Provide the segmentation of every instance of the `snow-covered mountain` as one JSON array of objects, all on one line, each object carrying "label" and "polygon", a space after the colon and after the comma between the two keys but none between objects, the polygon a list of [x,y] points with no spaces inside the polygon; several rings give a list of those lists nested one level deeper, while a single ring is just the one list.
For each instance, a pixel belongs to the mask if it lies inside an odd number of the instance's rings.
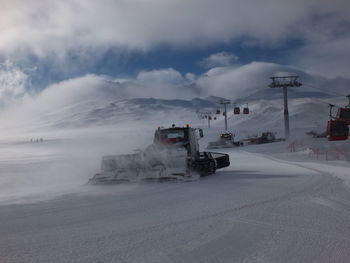
[{"label": "snow-covered mountain", "polygon": [[178,99],[172,100],[152,98],[133,98],[114,101],[104,105],[98,105],[91,103],[91,107],[87,107],[86,105],[77,105],[42,115],[42,119],[47,126],[64,127],[76,127],[100,125],[114,125],[123,122],[143,122],[156,121],[171,118],[177,120],[190,119],[197,118],[197,112],[203,110],[209,111],[218,108],[220,104],[212,98],[194,98],[190,100],[182,100]]},{"label": "snow-covered mountain", "polygon": [[[140,121],[161,120],[169,117],[182,120],[183,118],[192,120],[198,111],[205,112],[214,112],[221,107],[220,103],[221,97],[213,96],[199,98],[185,99],[165,99],[149,97],[150,98],[119,98],[115,96],[106,96],[98,99],[85,95],[83,99],[59,105],[55,108],[51,109],[46,106],[47,110],[40,114],[46,126],[64,127],[68,126],[77,127],[91,125],[112,125],[122,121]],[[275,106],[280,110],[282,95],[281,90],[275,89],[265,88],[252,93],[246,97],[232,102],[231,108],[235,104],[239,106],[244,106],[247,102],[252,108],[256,109],[255,114],[265,114],[265,109],[268,110],[276,111]],[[316,102],[317,101],[309,98],[326,99],[332,97],[331,95],[321,91],[312,91],[305,89],[289,89],[289,97],[291,101],[299,99],[307,104]],[[40,99],[46,103],[47,100]],[[264,100],[264,105],[261,104]]]},{"label": "snow-covered mountain", "polygon": [[[151,125],[167,125],[171,123],[189,123],[206,127],[208,120],[199,118],[198,112],[210,112],[214,118],[211,122],[212,126],[224,127],[223,107],[219,104],[220,98],[216,97],[209,97],[207,98],[196,98],[189,100],[170,100],[151,98],[143,98],[127,99],[115,101],[104,106],[94,107],[80,111],[76,108],[72,108],[50,114],[43,115],[42,119],[45,127],[63,128],[86,127],[94,127],[126,124],[129,122],[136,122],[140,124]],[[264,131],[276,131],[283,134],[283,102],[281,98],[273,100],[247,100],[250,110],[250,114],[246,115],[242,114],[238,115],[233,115],[233,104],[228,105],[228,123],[229,129],[241,134],[255,134]],[[325,129],[328,117],[328,111],[327,100],[340,105],[345,102],[343,98],[334,99],[297,98],[289,100],[290,123],[291,129],[299,131],[303,133],[307,130],[313,130],[322,131]],[[238,103],[238,105],[242,108],[246,105]],[[216,109],[220,109],[220,114],[216,114]]]},{"label": "snow-covered mountain", "polygon": [[[37,130],[50,130],[84,128],[92,127],[97,128],[104,126],[122,126],[127,127],[128,123],[136,123],[153,127],[175,123],[199,125],[204,127],[208,124],[206,119],[200,119],[198,112],[210,112],[213,117],[212,126],[224,127],[223,107],[220,103],[221,97],[214,96],[186,99],[136,98],[118,98],[118,94],[109,90],[113,89],[108,86],[106,95],[101,94],[106,90],[102,87],[99,91],[94,88],[84,90],[83,96],[67,97],[67,90],[62,91],[55,89],[50,89],[24,107],[19,106],[13,118],[7,118],[10,124],[2,127],[14,125],[16,129]],[[283,132],[283,110],[282,91],[278,89],[265,88],[257,90],[246,97],[235,101],[228,105],[228,121],[229,129],[242,134],[253,134],[270,130]],[[346,104],[346,100],[342,98],[335,98],[331,95],[321,91],[313,91],[305,88],[289,89],[289,96],[291,128],[297,130],[315,130],[324,131],[328,117],[327,101],[340,105]],[[242,108],[248,103],[250,110],[250,115],[233,115],[233,109],[234,104]],[[216,115],[218,108],[222,113]],[[11,124],[12,119],[17,120]],[[55,98],[59,97],[59,103]]]}]

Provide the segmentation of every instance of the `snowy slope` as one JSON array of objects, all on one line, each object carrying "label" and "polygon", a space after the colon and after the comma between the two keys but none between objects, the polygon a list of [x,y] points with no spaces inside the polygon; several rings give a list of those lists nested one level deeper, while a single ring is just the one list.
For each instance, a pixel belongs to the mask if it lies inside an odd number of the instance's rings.
[{"label": "snowy slope", "polygon": [[[13,122],[2,126],[0,143],[3,147],[0,155],[3,166],[0,165],[3,175],[0,179],[1,198],[7,199],[14,194],[13,198],[32,193],[68,191],[86,181],[93,173],[98,172],[101,156],[108,154],[131,153],[136,149],[143,148],[152,142],[154,130],[159,126],[167,127],[174,123],[181,126],[187,124],[204,129],[205,137],[200,141],[202,151],[210,141],[216,140],[220,132],[224,132],[224,117],[222,113],[223,109],[219,102],[221,98],[213,96],[204,98],[180,99],[139,98],[114,100],[113,97],[101,96],[96,101],[87,96],[80,101],[73,99],[68,102],[55,105],[47,104],[44,111],[36,111],[35,117],[19,108],[15,117],[6,119]],[[233,104],[228,105],[228,129],[236,134],[236,139],[243,139],[250,135],[257,135],[265,131],[276,132],[278,137],[284,137],[283,114],[283,102],[281,97],[276,100],[259,99],[243,101],[249,103],[250,115],[233,115]],[[345,103],[343,98],[318,99],[310,98],[291,98],[289,102],[290,122],[292,139],[305,138],[305,132],[312,130],[321,132],[325,130],[328,114],[327,101],[340,105]],[[207,119],[198,118],[198,111],[211,112],[217,119],[211,121],[211,129],[207,128]],[[30,143],[30,139],[44,138],[44,144]],[[45,159],[46,155],[53,156],[51,161]],[[84,163],[83,167],[76,168],[77,163]],[[216,115],[216,109],[221,109],[221,114]],[[44,102],[43,97],[36,102]],[[243,102],[236,104],[244,107]],[[45,186],[41,189],[40,182]],[[8,178],[17,178],[12,181]]]},{"label": "snowy slope", "polygon": [[[287,142],[216,151],[229,153],[232,165],[215,174],[190,183],[133,184],[127,185],[99,186],[87,185],[88,179],[99,170],[101,155],[131,153],[136,149],[146,147],[152,140],[154,130],[158,125],[167,126],[174,122],[180,125],[191,122],[192,126],[204,128],[205,139],[200,140],[201,151],[205,148],[208,141],[217,139],[219,132],[223,130],[224,119],[221,113],[208,129],[207,120],[198,119],[196,111],[201,110],[215,112],[219,106],[217,102],[219,98],[211,97],[202,99],[182,100],[170,100],[147,98],[115,100],[109,103],[89,101],[83,101],[38,114],[28,133],[27,122],[18,122],[16,133],[4,128],[0,143],[0,255],[3,262],[170,262],[323,262],[347,262],[349,258],[349,239],[350,191],[339,177],[349,182],[350,166],[345,160],[326,161],[310,159],[304,149],[290,154]],[[268,130],[275,131],[283,136],[283,119],[282,100],[249,100],[251,115],[232,115],[232,104],[229,108],[228,128],[240,137]],[[329,109],[323,99],[298,98],[290,100],[292,137],[305,143],[312,142],[313,146],[326,145],[325,140],[305,140],[304,132],[311,129],[324,129]],[[28,141],[33,137],[43,137],[44,142]],[[344,100],[340,98],[330,100],[337,104],[342,104]],[[350,145],[342,142],[335,145]]]},{"label": "snowy slope", "polygon": [[[152,98],[138,98],[115,101],[104,105],[86,107],[86,104],[73,105],[56,111],[46,113],[40,116],[38,123],[47,128],[54,127],[59,128],[109,125],[113,125],[123,122],[141,122],[139,123],[151,122],[158,123],[165,119],[173,119],[175,123],[179,121],[192,123],[198,121],[197,112],[211,112],[213,116],[217,117],[216,123],[222,123],[224,116],[215,114],[217,109],[224,111],[218,100],[214,101],[213,98],[195,98],[191,100],[168,100]],[[228,105],[228,113],[229,123],[233,128],[245,131],[258,132],[273,129],[280,131],[283,127],[283,103],[281,99],[279,100],[262,100],[248,101],[250,109],[250,115],[233,115],[233,105]],[[289,100],[291,127],[293,129],[324,129],[328,116],[328,107],[325,101],[337,102],[341,102],[341,99],[324,100],[319,100],[311,98],[300,98]],[[242,107],[246,104],[236,104]],[[214,119],[212,124],[216,125]]]},{"label": "snowy slope", "polygon": [[27,263],[56,262],[252,262],[280,263],[309,262],[347,262],[350,256],[349,205],[350,192],[335,177],[295,164],[272,159],[267,156],[233,150],[229,150],[232,160],[232,166],[214,175],[192,183],[173,183],[105,186],[97,187],[81,185],[78,194],[67,192],[65,196],[44,202],[1,206],[0,225],[0,253],[3,262],[23,262]]}]

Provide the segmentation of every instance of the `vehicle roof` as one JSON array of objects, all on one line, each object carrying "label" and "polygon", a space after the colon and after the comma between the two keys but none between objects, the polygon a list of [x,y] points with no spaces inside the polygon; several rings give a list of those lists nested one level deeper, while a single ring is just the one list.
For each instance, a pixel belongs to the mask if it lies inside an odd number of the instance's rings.
[{"label": "vehicle roof", "polygon": [[182,130],[190,128],[191,127],[171,127],[167,128],[159,128],[158,130],[162,131],[165,130],[177,130],[181,129]]}]

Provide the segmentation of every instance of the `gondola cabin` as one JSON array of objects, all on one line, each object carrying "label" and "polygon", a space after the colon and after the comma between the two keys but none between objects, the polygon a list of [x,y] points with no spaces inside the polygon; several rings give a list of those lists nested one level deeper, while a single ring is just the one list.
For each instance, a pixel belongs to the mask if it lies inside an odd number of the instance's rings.
[{"label": "gondola cabin", "polygon": [[226,141],[230,140],[228,141],[233,141],[233,137],[235,136],[231,133],[222,133],[224,134],[220,134],[220,140],[222,141]]},{"label": "gondola cabin", "polygon": [[220,110],[216,110],[216,114],[219,115],[220,114]]},{"label": "gondola cabin", "polygon": [[244,108],[243,109],[243,114],[249,114],[249,110],[248,103],[246,103]]},{"label": "gondola cabin", "polygon": [[236,115],[240,114],[240,107],[234,107],[234,114]]},{"label": "gondola cabin", "polygon": [[348,139],[349,133],[349,129],[348,125],[346,121],[336,120],[330,120],[328,121],[327,130],[327,136],[329,141],[346,140]]}]

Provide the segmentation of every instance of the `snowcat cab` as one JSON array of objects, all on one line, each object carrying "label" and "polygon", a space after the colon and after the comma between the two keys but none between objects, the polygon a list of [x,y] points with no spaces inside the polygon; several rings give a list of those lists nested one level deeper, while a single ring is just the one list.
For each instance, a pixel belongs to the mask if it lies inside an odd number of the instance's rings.
[{"label": "snowcat cab", "polygon": [[225,140],[233,140],[233,134],[231,133],[222,133],[224,134],[220,134],[220,139]]},{"label": "snowcat cab", "polygon": [[350,125],[350,108],[339,108],[337,112],[336,119],[337,117],[337,120],[345,121],[348,124],[346,125]]},{"label": "snowcat cab", "polygon": [[211,149],[220,148],[230,148],[238,146],[243,146],[243,143],[239,141],[234,142],[234,134],[229,132],[224,133],[220,134],[220,136],[219,140],[211,142],[210,141],[207,147],[207,148]]},{"label": "snowcat cab", "polygon": [[280,138],[276,138],[276,137],[275,133],[271,132],[263,132],[261,136],[259,138],[258,136],[252,137],[247,138],[246,141],[248,141],[248,144],[260,144],[276,142],[282,141],[285,139]]},{"label": "snowcat cab", "polygon": [[235,146],[243,146],[243,143],[239,141],[234,142],[234,136],[236,136],[232,133],[226,132],[228,133],[224,133],[220,134],[220,139],[222,146],[230,147]]},{"label": "snowcat cab", "polygon": [[328,140],[331,141],[343,140],[347,140],[349,135],[349,129],[348,125],[346,121],[338,120],[329,120],[328,123],[327,128]]},{"label": "snowcat cab", "polygon": [[158,129],[155,133],[154,139],[154,143],[165,144],[173,144],[181,142],[183,142],[186,140],[188,140],[188,133],[185,133],[185,130],[181,128],[175,129],[162,129],[162,131],[159,127]]},{"label": "snowcat cab", "polygon": [[203,129],[195,129],[191,128],[187,125],[186,127],[177,127],[176,128],[174,124],[173,127],[164,129],[158,128],[155,133],[154,138],[154,145],[160,145],[163,147],[183,147],[187,150],[188,156],[195,157],[199,149],[198,139],[203,137]]},{"label": "snowcat cab", "polygon": [[276,137],[274,133],[270,132],[263,132],[261,137],[262,141],[262,143],[272,142],[276,140]]},{"label": "snowcat cab", "polygon": [[349,102],[349,104],[344,107],[342,107],[338,108],[337,114],[336,117],[337,120],[344,121],[348,124],[346,125],[350,125],[350,95],[345,96],[348,98]]},{"label": "snowcat cab", "polygon": [[154,142],[145,149],[133,154],[127,154],[106,156],[102,157],[101,172],[94,175],[89,181],[91,183],[113,183],[128,182],[151,181],[175,180],[188,181],[192,181],[197,179],[201,176],[212,174],[218,169],[229,166],[230,163],[228,154],[209,152],[199,152],[199,145],[197,140],[204,136],[202,129],[196,129],[188,126],[184,127],[176,127],[174,125],[170,128],[158,128],[155,133],[154,138]]},{"label": "snowcat cab", "polygon": [[335,118],[332,115],[332,110],[335,105],[331,104],[329,104],[329,118],[330,118],[327,124],[327,136],[329,141],[347,140],[349,136],[349,129],[348,125],[350,124],[350,95],[346,96],[349,100],[349,105],[343,108],[338,108],[337,115]]}]

